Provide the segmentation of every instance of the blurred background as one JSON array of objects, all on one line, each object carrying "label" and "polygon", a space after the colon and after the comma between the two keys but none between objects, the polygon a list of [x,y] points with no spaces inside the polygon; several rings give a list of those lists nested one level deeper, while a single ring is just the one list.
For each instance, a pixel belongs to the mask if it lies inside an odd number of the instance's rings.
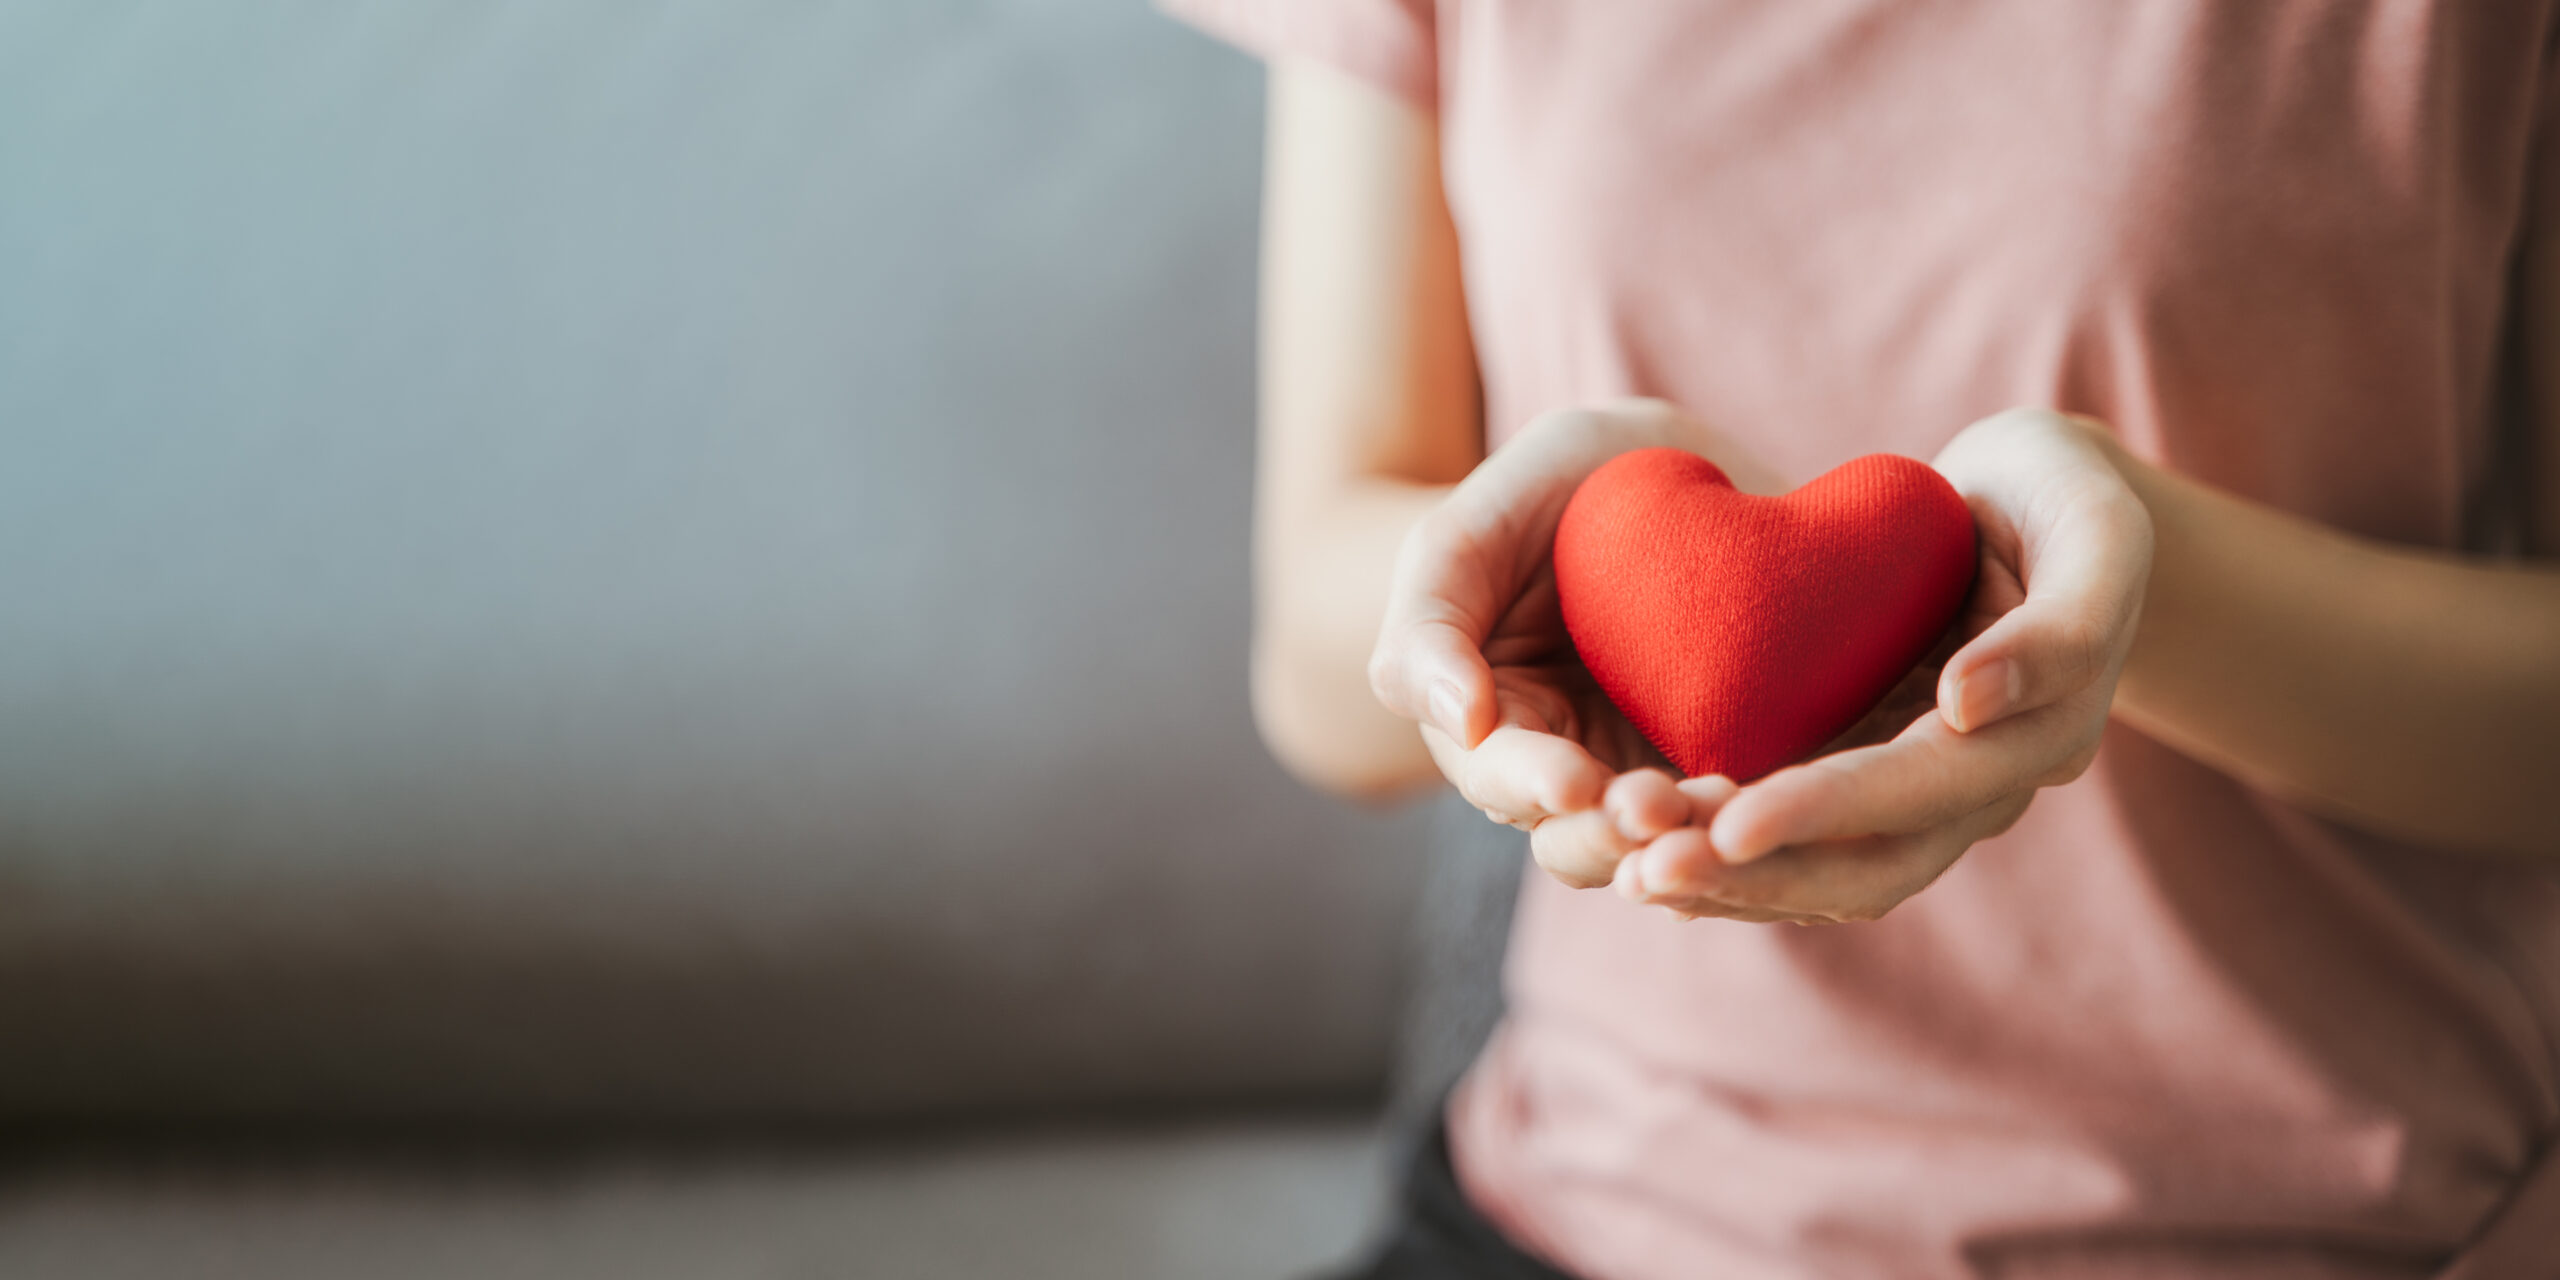
[{"label": "blurred background", "polygon": [[1381,1185],[1377,1112],[1401,1021],[1427,816],[1353,813],[1298,788],[1260,750],[1245,696],[1252,299],[1260,70],[1130,0],[0,0],[0,1126],[0,1276],[1296,1276],[1353,1248]]}]

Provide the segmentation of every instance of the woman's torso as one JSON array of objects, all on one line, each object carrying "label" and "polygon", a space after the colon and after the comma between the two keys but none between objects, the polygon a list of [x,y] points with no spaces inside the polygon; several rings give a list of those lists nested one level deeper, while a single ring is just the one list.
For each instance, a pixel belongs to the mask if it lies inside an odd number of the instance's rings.
[{"label": "woman's torso", "polygon": [[[2138,451],[2228,489],[2371,537],[2450,547],[2466,538],[2497,460],[2497,385],[2509,263],[2539,175],[2550,22],[2541,5],[2332,0],[1604,2],[1449,0],[1437,6],[1439,108],[1489,415],[1497,435],[1547,408],[1635,392],[1677,400],[1799,481],[1865,451],[1929,455],[1967,421],[2012,404],[2051,404],[2108,418]],[[2315,819],[2120,727],[2092,769],[1880,924],[1813,930],[1678,921],[1532,879],[1513,942],[1510,1018],[1452,1107],[1452,1148],[1471,1195],[1525,1242],[1596,1280],[1732,1274],[2430,1276],[2494,1221],[2510,1249],[2537,1225],[2560,1258],[2560,1205],[2510,1204],[2560,1118],[2551,1027],[2560,1011],[2560,882],[2544,872],[2409,849]]]}]

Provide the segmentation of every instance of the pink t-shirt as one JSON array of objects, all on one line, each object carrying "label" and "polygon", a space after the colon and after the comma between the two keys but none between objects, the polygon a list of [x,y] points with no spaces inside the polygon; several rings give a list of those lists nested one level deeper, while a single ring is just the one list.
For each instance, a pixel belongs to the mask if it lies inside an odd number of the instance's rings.
[{"label": "pink t-shirt", "polygon": [[[2552,197],[2553,16],[2542,0],[1969,0],[1182,0],[1174,9],[1260,52],[1325,60],[1437,113],[1493,435],[1554,407],[1639,392],[1678,401],[1800,481],[1865,451],[1929,456],[1966,423],[2008,405],[2047,404],[2104,416],[2144,455],[2251,498],[2381,540],[2448,547],[2471,540],[2501,453],[2497,371],[2518,234]],[[1688,922],[1531,876],[1512,942],[1507,1020],[1450,1107],[1451,1149],[1470,1199],[1525,1246],[1592,1280],[1868,1276],[2491,1277],[2560,1275],[2560,876],[2410,847],[2321,820],[2118,725],[2083,780],[2042,793],[2024,820],[1879,924],[1814,929]]]}]

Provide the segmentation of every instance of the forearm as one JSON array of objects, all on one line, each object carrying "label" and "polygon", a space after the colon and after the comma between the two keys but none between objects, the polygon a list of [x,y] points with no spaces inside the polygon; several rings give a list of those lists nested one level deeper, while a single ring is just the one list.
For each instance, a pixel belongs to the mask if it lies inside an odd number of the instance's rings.
[{"label": "forearm", "polygon": [[1256,618],[1252,676],[1256,723],[1275,756],[1298,777],[1337,794],[1382,799],[1440,779],[1412,723],[1385,709],[1371,691],[1366,668],[1378,634],[1397,553],[1407,533],[1452,487],[1375,478],[1354,481],[1301,508],[1274,510],[1267,499],[1256,554]]},{"label": "forearm", "polygon": [[2542,567],[2491,564],[2375,543],[2223,494],[2137,459],[2110,440],[2105,446],[2152,515],[2157,543],[2137,640],[2116,696],[2116,713],[2140,729],[2255,784],[2369,829],[2463,848],[2560,855],[2560,595],[2560,573]]},{"label": "forearm", "polygon": [[1366,679],[1396,558],[1407,532],[1484,454],[1457,239],[1440,184],[1437,126],[1414,106],[1329,69],[1285,61],[1272,74],[1266,173],[1260,427],[1256,477],[1254,703],[1263,737],[1283,764],[1314,785],[1343,794],[1380,797],[1437,776],[1414,726],[1380,706]]}]

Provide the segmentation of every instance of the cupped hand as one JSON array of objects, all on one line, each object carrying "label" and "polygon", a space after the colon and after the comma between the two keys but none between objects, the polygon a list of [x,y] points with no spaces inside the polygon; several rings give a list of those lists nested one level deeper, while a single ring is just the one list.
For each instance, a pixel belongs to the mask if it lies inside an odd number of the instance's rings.
[{"label": "cupped hand", "polygon": [[1659,401],[1628,401],[1541,416],[1479,466],[1409,536],[1400,554],[1381,635],[1369,665],[1372,687],[1385,706],[1419,722],[1436,763],[1463,796],[1494,819],[1532,831],[1532,851],[1549,871],[1580,887],[1608,883],[1618,858],[1577,835],[1605,819],[1600,802],[1615,777],[1663,760],[1607,699],[1576,657],[1563,625],[1550,559],[1556,528],[1577,485],[1618,454],[1657,445],[1685,448],[1716,461],[1741,488],[1766,493],[1781,487],[1770,473],[1692,418]]},{"label": "cupped hand", "polygon": [[2041,410],[2013,410],[1968,426],[1933,463],[1966,499],[1976,518],[1981,564],[1951,657],[1917,673],[1832,751],[1739,788],[1721,778],[1678,781],[1651,770],[1624,775],[1607,786],[1600,811],[1548,833],[1576,843],[1560,860],[1609,862],[1618,892],[1689,915],[1806,922],[1873,920],[1928,885],[1974,843],[2006,830],[2022,815],[2037,790],[2074,779],[2092,763],[2139,616],[2152,558],[2150,515],[2107,458],[2094,421]]}]

